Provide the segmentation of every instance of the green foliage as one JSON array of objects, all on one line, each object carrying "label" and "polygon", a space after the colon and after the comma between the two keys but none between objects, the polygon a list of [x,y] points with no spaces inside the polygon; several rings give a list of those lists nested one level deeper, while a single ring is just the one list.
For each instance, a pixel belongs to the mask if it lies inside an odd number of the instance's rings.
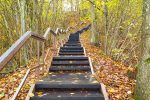
[{"label": "green foliage", "polygon": [[[131,58],[136,56],[129,56],[131,55],[138,55],[138,52],[137,54],[133,54],[133,51],[131,50],[137,49],[135,48],[133,49],[132,47],[138,47],[139,39],[141,37],[140,34],[139,34],[142,23],[142,1],[144,0],[121,0],[123,1],[117,0],[93,0],[95,1],[96,17],[94,21],[95,23],[96,21],[96,30],[98,30],[101,34],[102,40],[100,40],[102,44],[103,45],[107,47],[106,52],[107,50],[108,54],[112,54],[116,56],[120,57],[122,57],[123,58],[118,60],[122,60],[130,58],[130,60],[134,59],[136,58]],[[88,19],[91,23],[92,22],[90,8],[91,3],[86,0],[82,0],[81,4],[80,2],[81,17],[80,19],[85,21],[86,20]],[[107,44],[106,41],[104,42],[107,36]],[[108,15],[106,17],[106,11]],[[122,56],[124,55],[128,56],[126,57]],[[131,51],[129,54],[130,49]],[[116,47],[117,49],[117,50],[115,49]],[[96,8],[98,7],[99,9]]]},{"label": "green foliage", "polygon": [[[38,32],[38,34],[44,34],[44,33],[48,27],[51,27],[54,31],[57,27],[61,28],[65,28],[64,29],[71,25],[69,23],[71,19],[70,15],[74,15],[68,12],[63,12],[63,4],[62,0],[56,0],[58,1],[52,0],[53,1],[49,0],[0,0],[0,55],[1,55],[19,38],[25,33],[22,30],[24,24],[25,26],[25,31],[29,31]],[[14,70],[17,66],[27,64],[27,61],[31,59],[36,56],[37,49],[37,45],[36,41],[31,39],[29,42],[27,42],[16,56],[12,59],[12,63],[14,64],[10,65],[14,67],[9,67],[9,66],[1,71],[4,72],[10,72]],[[24,7],[24,18],[21,17],[23,13],[21,3],[23,1],[25,2]],[[51,42],[50,40],[49,43]]]},{"label": "green foliage", "polygon": [[112,49],[112,52],[115,53],[119,53],[123,51],[122,49],[119,49],[115,48],[117,49]]},{"label": "green foliage", "polygon": [[90,3],[87,1],[85,1],[81,3],[80,6],[80,10],[90,9]]},{"label": "green foliage", "polygon": [[149,64],[150,64],[150,58],[148,58],[144,61]]}]

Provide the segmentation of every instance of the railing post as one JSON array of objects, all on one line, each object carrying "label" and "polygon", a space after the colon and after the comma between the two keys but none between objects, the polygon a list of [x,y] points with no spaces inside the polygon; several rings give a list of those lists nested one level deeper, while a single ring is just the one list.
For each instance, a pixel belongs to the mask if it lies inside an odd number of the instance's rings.
[{"label": "railing post", "polygon": [[55,47],[56,45],[55,50],[56,50],[58,46],[58,43],[56,35],[55,37]]},{"label": "railing post", "polygon": [[61,46],[63,46],[64,42],[65,41],[61,40]]},{"label": "railing post", "polygon": [[56,36],[54,36],[53,41],[54,51],[56,49],[57,45],[56,40]]},{"label": "railing post", "polygon": [[[40,41],[37,41],[37,64],[39,67],[40,63]],[[39,70],[41,69],[37,68],[36,70],[36,74],[39,79],[39,73],[40,71]]]},{"label": "railing post", "polygon": [[44,74],[44,67],[45,63],[44,58],[45,54],[44,53],[44,49],[45,45],[43,41],[42,46],[42,60],[43,66],[42,70],[43,72],[42,73]]}]

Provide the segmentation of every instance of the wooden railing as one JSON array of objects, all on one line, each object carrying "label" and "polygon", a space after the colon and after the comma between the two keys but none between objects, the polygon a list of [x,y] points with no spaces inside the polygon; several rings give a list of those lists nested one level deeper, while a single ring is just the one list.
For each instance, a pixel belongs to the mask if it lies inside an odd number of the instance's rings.
[{"label": "wooden railing", "polygon": [[[19,86],[16,91],[11,100],[15,100],[26,80],[28,76],[31,71],[36,69],[36,74],[38,78],[39,76],[40,70],[36,68],[38,68],[42,66],[42,73],[44,73],[44,70],[45,60],[47,56],[47,55],[46,53],[46,57],[44,53],[45,43],[48,39],[50,33],[52,33],[54,37],[54,42],[55,43],[56,43],[56,36],[62,33],[68,33],[68,32],[71,28],[75,28],[73,27],[69,27],[65,30],[58,28],[54,31],[50,28],[48,28],[43,36],[38,34],[31,31],[28,31],[19,38],[7,51],[3,54],[2,55],[0,58],[0,71],[6,66],[9,61],[10,63],[10,61],[19,51],[26,43],[29,39],[34,38],[36,41],[37,39],[37,65],[35,67],[28,69]],[[40,63],[40,42],[42,42],[42,63]],[[54,46],[56,46],[55,44],[54,44]],[[89,26],[90,28],[90,25]]]},{"label": "wooden railing", "polygon": [[[49,32],[50,33],[51,33],[55,36],[59,33],[63,33],[59,30],[62,30],[58,28],[57,29],[55,32],[49,28],[48,28],[44,35],[42,36],[38,34],[31,31],[28,31],[22,36],[8,49],[0,58],[0,70],[2,70],[7,63],[11,60],[22,47],[30,38],[33,38],[39,41],[42,41],[43,42],[43,46],[41,47],[44,47],[44,41],[47,40]],[[38,45],[38,50],[40,48]],[[39,52],[39,50],[37,51]],[[42,51],[44,51],[43,49]],[[39,53],[37,54],[39,55]]]},{"label": "wooden railing", "polygon": [[[28,69],[25,75],[16,91],[11,100],[15,100],[18,94],[25,82],[29,74],[32,70],[36,69],[36,74],[38,78],[39,76],[40,70],[36,68],[38,68],[42,66],[42,73],[44,73],[44,70],[45,60],[47,56],[46,54],[46,57],[44,53],[45,49],[44,51],[45,45],[45,41],[48,40],[48,37],[51,32],[54,36],[54,40],[56,40],[56,36],[59,34],[66,32],[70,31],[69,30],[69,26],[66,30],[64,30],[57,28],[56,31],[54,31],[50,28],[48,28],[43,36],[40,35],[31,31],[28,31],[24,34],[4,53],[0,58],[0,72],[7,64],[16,54],[26,43],[30,38],[33,38],[37,40],[37,65],[34,67],[30,69]],[[42,42],[42,63],[40,63],[40,42]]]}]

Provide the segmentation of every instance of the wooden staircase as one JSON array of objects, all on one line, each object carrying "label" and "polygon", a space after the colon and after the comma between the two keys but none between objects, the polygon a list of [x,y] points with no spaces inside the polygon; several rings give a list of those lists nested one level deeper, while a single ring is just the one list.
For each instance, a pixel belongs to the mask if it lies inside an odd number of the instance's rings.
[{"label": "wooden staircase", "polygon": [[[84,28],[80,31],[75,32],[77,33],[72,34],[69,36],[69,40],[62,46],[64,47],[60,47],[59,51],[58,56],[54,57],[53,58],[51,65],[49,69],[49,73],[46,77],[39,81],[35,84],[31,86],[30,90],[26,99],[27,100],[106,100],[103,93],[103,90],[100,83],[93,77],[91,70],[90,62],[89,57],[86,57],[85,55],[85,51],[80,42],[80,34],[85,31],[89,29],[89,26]],[[35,96],[30,96],[31,93],[35,94],[33,95]]]}]

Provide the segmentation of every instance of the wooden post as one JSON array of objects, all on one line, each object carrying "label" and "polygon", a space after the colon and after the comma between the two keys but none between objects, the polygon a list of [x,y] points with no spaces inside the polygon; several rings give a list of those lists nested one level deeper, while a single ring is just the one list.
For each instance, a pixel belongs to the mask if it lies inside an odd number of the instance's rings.
[{"label": "wooden post", "polygon": [[[39,67],[40,63],[40,41],[37,41],[37,64]],[[38,79],[39,77],[39,73],[40,71],[39,70],[41,69],[37,68],[36,71],[36,75]]]},{"label": "wooden post", "polygon": [[53,49],[55,49],[55,36],[53,34]]},{"label": "wooden post", "polygon": [[45,63],[44,58],[45,54],[44,53],[44,49],[45,45],[43,41],[42,46],[42,61],[43,65],[42,72],[44,75],[44,67]]},{"label": "wooden post", "polygon": [[64,42],[63,44],[63,40],[61,40],[61,46],[63,46]]},{"label": "wooden post", "polygon": [[56,50],[57,46],[56,40],[56,36],[54,36],[54,42],[53,40],[54,50]]}]

